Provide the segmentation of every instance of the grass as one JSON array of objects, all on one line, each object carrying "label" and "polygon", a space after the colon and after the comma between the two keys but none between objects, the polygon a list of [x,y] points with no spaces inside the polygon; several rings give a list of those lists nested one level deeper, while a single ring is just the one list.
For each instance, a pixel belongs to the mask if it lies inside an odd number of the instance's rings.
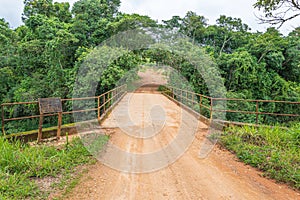
[{"label": "grass", "polygon": [[[6,137],[9,138],[19,136],[31,135],[39,132],[37,131],[39,130],[30,130],[32,131],[27,131],[15,133],[7,134]],[[57,131],[55,130],[57,130],[57,126],[55,126],[53,127],[43,128],[43,132]],[[62,125],[62,129],[64,128],[75,127],[76,125],[75,123],[72,123],[68,124]],[[1,133],[0,136],[2,136]]]},{"label": "grass", "polygon": [[[47,177],[58,177],[58,176],[71,178],[75,168],[80,165],[95,163],[95,159],[91,156],[89,151],[84,146],[79,138],[75,138],[67,145],[59,147],[41,145],[39,146],[30,146],[17,141],[11,142],[1,137],[0,140],[0,199],[7,199],[11,200],[16,199],[46,199],[48,194],[44,191],[41,191],[34,179],[41,179]],[[108,140],[108,137],[102,136],[102,142],[103,146]],[[62,178],[63,183],[68,183],[67,178]]]},{"label": "grass", "polygon": [[265,176],[288,184],[294,188],[300,190],[300,123],[286,130],[277,127],[269,128],[260,128],[244,126],[245,127],[230,127],[221,135],[220,143],[227,148],[235,153],[239,159],[246,163],[263,171]]}]

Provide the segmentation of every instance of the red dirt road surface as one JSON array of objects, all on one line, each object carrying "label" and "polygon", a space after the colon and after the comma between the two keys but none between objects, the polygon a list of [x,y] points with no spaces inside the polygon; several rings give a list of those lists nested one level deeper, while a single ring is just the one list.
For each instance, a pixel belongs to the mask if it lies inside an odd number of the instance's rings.
[{"label": "red dirt road surface", "polygon": [[[141,199],[209,199],[216,200],[239,199],[292,200],[300,199],[299,192],[289,189],[286,185],[275,183],[275,181],[264,178],[260,172],[253,168],[245,165],[237,160],[233,154],[215,145],[213,151],[204,159],[199,158],[200,147],[208,131],[207,126],[161,94],[129,93],[125,97],[108,117],[102,125],[112,133],[110,143],[98,158],[104,161],[89,167],[89,170],[66,198],[70,200],[78,200],[89,199],[93,200],[118,199],[130,200]],[[145,159],[141,156],[152,154],[156,156]],[[178,159],[173,162],[177,155],[180,154]],[[153,154],[159,151],[160,154]],[[186,149],[185,144],[189,144]],[[164,162],[168,163],[165,167]]]}]

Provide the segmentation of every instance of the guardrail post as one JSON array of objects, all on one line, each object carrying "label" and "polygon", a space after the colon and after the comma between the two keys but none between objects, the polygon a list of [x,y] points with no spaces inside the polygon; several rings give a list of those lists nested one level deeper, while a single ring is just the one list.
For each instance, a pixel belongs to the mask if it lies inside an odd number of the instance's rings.
[{"label": "guardrail post", "polygon": [[119,87],[116,91],[116,101],[118,101],[120,92],[120,88]]},{"label": "guardrail post", "polygon": [[200,96],[200,107],[199,114],[201,114],[202,108],[202,98],[203,98],[201,94]]},{"label": "guardrail post", "polygon": [[192,93],[192,108],[194,111],[194,93]]},{"label": "guardrail post", "polygon": [[213,98],[211,98],[210,112],[210,119],[212,122],[213,116]]},{"label": "guardrail post", "polygon": [[114,90],[112,90],[111,93],[111,103],[110,108],[113,104],[114,100]]},{"label": "guardrail post", "polygon": [[98,113],[98,120],[100,120],[100,96],[98,96],[98,111],[97,109]]},{"label": "guardrail post", "polygon": [[184,91],[186,92],[186,100],[185,98],[186,102],[187,107],[189,105],[188,96],[188,91]]},{"label": "guardrail post", "polygon": [[183,103],[182,101],[183,93],[182,89],[180,89],[180,102]]},{"label": "guardrail post", "polygon": [[42,133],[43,119],[43,114],[40,114],[39,121],[38,137],[38,142],[41,142],[42,138]]},{"label": "guardrail post", "polygon": [[59,140],[61,135],[61,131],[62,121],[62,112],[59,112],[58,115],[58,121],[57,136],[57,140]]},{"label": "guardrail post", "polygon": [[104,107],[103,105],[104,109],[104,114],[106,111],[106,94],[103,95],[103,99]]},{"label": "guardrail post", "polygon": [[2,109],[1,107],[2,111],[2,133],[5,137],[6,134],[5,133],[5,123],[4,119],[5,121],[4,110],[4,105],[1,105]]}]

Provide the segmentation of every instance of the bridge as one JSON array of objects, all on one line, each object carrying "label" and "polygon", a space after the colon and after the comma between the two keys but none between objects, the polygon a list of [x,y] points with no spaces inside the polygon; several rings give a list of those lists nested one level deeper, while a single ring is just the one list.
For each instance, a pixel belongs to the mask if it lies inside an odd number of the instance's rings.
[{"label": "bridge", "polygon": [[[264,117],[287,117],[293,120],[298,120],[300,116],[299,112],[300,108],[300,102],[268,100],[253,100],[245,99],[223,98],[215,98],[193,92],[193,91],[177,88],[170,86],[164,86],[158,93],[158,85],[147,84],[136,90],[135,93],[142,93],[148,96],[149,99],[155,98],[159,94],[162,99],[159,99],[162,101],[166,98],[198,118],[202,122],[209,126],[213,122],[224,125],[241,125],[259,126],[267,125],[259,123],[259,118]],[[38,133],[38,139],[42,140],[42,122],[48,117],[55,117],[60,114],[62,115],[58,119],[58,129],[63,129],[63,135],[66,131],[70,131],[70,124],[63,125],[64,119],[77,114],[84,115],[88,113],[93,113],[90,119],[96,121],[96,123],[101,122],[112,110],[120,101],[124,101],[124,96],[128,96],[127,87],[126,85],[122,85],[104,93],[98,96],[90,97],[85,97],[65,99],[61,99],[62,109],[60,113],[40,113],[39,101],[27,102],[5,103],[1,104],[1,125],[2,135],[14,136],[29,135],[33,133]],[[25,121],[28,120],[36,120],[28,123],[37,124],[36,130],[39,129],[39,131],[25,131],[15,134],[17,132],[9,132],[7,135],[8,124],[12,122],[21,121]],[[251,123],[244,121],[230,121],[216,117],[214,117],[221,113],[229,113],[247,116],[252,116],[252,121]],[[295,111],[292,113],[284,113],[264,111],[264,107],[273,106],[277,104],[284,105]],[[232,109],[221,108],[215,105],[220,102],[228,103],[233,101],[233,105],[242,105],[246,103],[251,104],[251,110],[247,109],[239,110],[238,108]],[[85,106],[81,109],[76,108],[69,106],[78,102],[89,102],[89,107]],[[21,116],[16,113],[19,110],[25,110],[29,108],[33,110],[25,116]],[[96,102],[93,105],[90,103],[94,101]],[[53,126],[52,130],[57,128]]]},{"label": "bridge", "polygon": [[[190,199],[298,199],[300,194],[283,185],[279,185],[273,181],[263,178],[258,171],[237,161],[232,154],[219,148],[203,149],[211,152],[205,159],[200,159],[199,155],[203,146],[207,145],[206,141],[210,126],[214,123],[214,113],[221,112],[238,112],[254,116],[256,121],[260,115],[299,117],[297,114],[260,112],[259,105],[263,103],[282,103],[299,107],[299,102],[266,101],[262,100],[220,99],[169,86],[162,87],[161,91],[156,90],[158,86],[146,85],[133,92],[128,92],[125,84],[100,95],[93,97],[66,99],[61,100],[64,109],[67,102],[86,101],[93,101],[95,106],[81,110],[62,110],[61,114],[62,118],[79,113],[93,113],[91,120],[80,123],[78,130],[82,131],[81,136],[86,143],[95,141],[100,134],[110,134],[110,140],[104,151],[92,153],[100,162],[90,168],[88,172],[70,195],[71,199]],[[57,117],[57,113],[12,117],[7,114],[8,107],[34,106],[38,109],[39,102],[23,102],[21,103],[10,103],[2,104],[2,132],[7,130],[6,124],[12,121],[34,119],[41,120],[46,117]],[[255,111],[222,110],[214,108],[214,101],[251,101],[255,106]],[[215,121],[221,124],[244,124],[240,122]],[[88,140],[84,139],[90,132],[93,136]],[[42,134],[37,137],[42,140]],[[69,128],[62,125],[62,129]]]}]

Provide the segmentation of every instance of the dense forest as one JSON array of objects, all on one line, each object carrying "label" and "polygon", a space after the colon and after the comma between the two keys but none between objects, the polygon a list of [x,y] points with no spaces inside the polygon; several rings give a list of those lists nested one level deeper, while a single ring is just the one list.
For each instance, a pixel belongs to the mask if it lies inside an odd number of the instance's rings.
[{"label": "dense forest", "polygon": [[[285,37],[277,29],[272,27],[263,32],[253,32],[250,27],[240,19],[221,15],[214,25],[209,25],[206,17],[190,11],[183,17],[175,16],[159,23],[149,17],[136,14],[128,14],[119,12],[120,0],[79,0],[71,8],[69,3],[58,3],[51,0],[24,0],[25,6],[22,19],[25,24],[13,30],[4,18],[0,20],[0,103],[9,102],[20,102],[33,101],[43,97],[55,97],[68,98],[72,97],[72,91],[78,69],[85,57],[97,46],[110,37],[123,31],[144,27],[153,27],[173,29],[191,38],[193,42],[203,48],[220,69],[229,97],[233,98],[300,101],[300,26],[296,28]],[[161,63],[172,65],[185,76],[193,86],[195,91],[204,94],[208,93],[199,74],[195,73],[189,62],[180,59],[176,60],[176,56],[169,52],[145,50],[130,52],[110,66],[108,70],[98,80],[103,91],[113,88],[115,83],[129,70],[146,63]],[[299,113],[299,109],[268,105],[270,113],[290,110],[291,113]],[[36,111],[29,108],[25,110],[17,110],[7,112],[15,116],[22,115]],[[16,131],[23,130],[18,127]]]}]

